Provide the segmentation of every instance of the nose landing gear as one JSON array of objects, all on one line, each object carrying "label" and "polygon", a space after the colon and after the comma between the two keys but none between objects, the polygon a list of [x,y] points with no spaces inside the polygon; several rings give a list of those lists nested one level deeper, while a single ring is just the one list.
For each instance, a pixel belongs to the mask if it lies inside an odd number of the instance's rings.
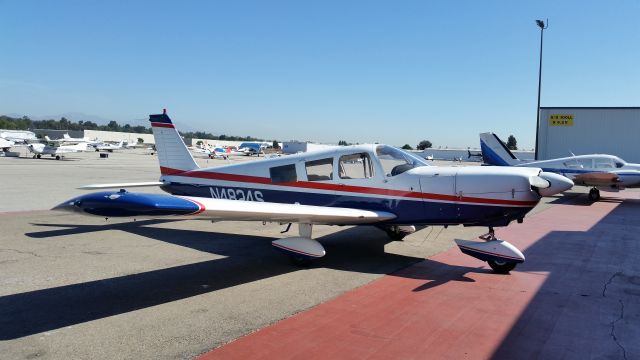
[{"label": "nose landing gear", "polygon": [[600,192],[597,188],[593,188],[589,191],[589,195],[588,196],[591,201],[598,201],[600,198]]},{"label": "nose landing gear", "polygon": [[488,233],[479,237],[483,242],[469,241],[456,239],[455,241],[460,249],[463,253],[483,261],[486,261],[489,265],[496,273],[507,274],[516,267],[517,264],[524,262],[525,258],[523,254],[513,245],[505,241],[496,238],[494,230],[491,226]]}]

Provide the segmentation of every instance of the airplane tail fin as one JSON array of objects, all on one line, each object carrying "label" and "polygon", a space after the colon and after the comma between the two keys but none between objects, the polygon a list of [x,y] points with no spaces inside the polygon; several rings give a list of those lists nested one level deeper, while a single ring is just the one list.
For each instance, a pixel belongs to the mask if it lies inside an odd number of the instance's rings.
[{"label": "airplane tail fin", "polygon": [[68,133],[65,133],[63,136],[64,139],[69,139],[70,137]]},{"label": "airplane tail fin", "polygon": [[504,142],[497,137],[494,133],[480,133],[480,142],[483,158],[486,164],[501,166],[511,166],[519,163],[519,159],[508,149]]},{"label": "airplane tail fin", "polygon": [[181,172],[193,170],[199,168],[171,120],[164,109],[163,114],[150,115],[149,121],[151,122],[161,173],[163,175],[169,175]]},{"label": "airplane tail fin", "polygon": [[51,140],[48,135],[45,135],[44,138],[46,141],[51,141]]}]

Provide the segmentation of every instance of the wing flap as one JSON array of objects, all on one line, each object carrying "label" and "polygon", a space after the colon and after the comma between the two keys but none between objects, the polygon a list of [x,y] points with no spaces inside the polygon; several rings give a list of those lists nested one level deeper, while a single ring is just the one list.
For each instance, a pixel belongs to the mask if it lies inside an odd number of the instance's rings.
[{"label": "wing flap", "polygon": [[394,219],[397,216],[389,212],[356,209],[350,208],[330,207],[294,204],[288,204],[265,202],[256,202],[195,197],[180,197],[187,200],[192,201],[202,207],[198,215],[209,219],[218,220],[268,221],[319,224],[332,224],[339,225],[372,223]]}]

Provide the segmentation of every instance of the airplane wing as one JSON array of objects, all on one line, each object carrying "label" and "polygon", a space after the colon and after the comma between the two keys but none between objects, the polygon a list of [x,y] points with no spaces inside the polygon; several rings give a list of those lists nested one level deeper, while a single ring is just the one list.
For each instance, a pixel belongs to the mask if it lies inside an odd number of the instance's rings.
[{"label": "airplane wing", "polygon": [[618,175],[614,173],[606,172],[595,172],[591,173],[585,173],[576,175],[573,179],[574,183],[579,185],[590,186],[603,186],[612,185],[618,183],[619,179]]},{"label": "airplane wing", "polygon": [[121,189],[119,188],[142,187],[151,187],[164,185],[164,183],[159,181],[155,182],[147,182],[125,183],[117,183],[101,184],[97,184],[85,185],[78,188],[79,189],[87,190],[110,189],[116,188]]},{"label": "airplane wing", "polygon": [[394,219],[397,215],[387,212],[346,208],[264,202],[221,199],[197,197],[188,197],[158,194],[139,193],[122,191],[116,192],[111,191],[86,194],[67,201],[53,208],[55,210],[77,212],[108,217],[148,217],[179,215],[201,219],[220,220],[267,221],[286,223],[290,222],[312,224],[349,225],[354,224],[369,224]]}]

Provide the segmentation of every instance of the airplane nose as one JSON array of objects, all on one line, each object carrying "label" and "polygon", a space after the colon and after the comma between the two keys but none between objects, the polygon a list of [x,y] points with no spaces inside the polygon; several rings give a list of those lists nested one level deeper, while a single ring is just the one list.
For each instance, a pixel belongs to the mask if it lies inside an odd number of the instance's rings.
[{"label": "airplane nose", "polygon": [[549,182],[549,186],[545,188],[538,188],[538,193],[542,196],[551,196],[565,191],[571,189],[574,185],[572,180],[564,176],[555,173],[547,172],[542,171],[538,176],[543,179]]},{"label": "airplane nose", "polygon": [[79,205],[79,202],[74,199],[60,204],[52,208],[51,210],[56,211],[74,212],[78,212],[82,210],[80,209]]}]

